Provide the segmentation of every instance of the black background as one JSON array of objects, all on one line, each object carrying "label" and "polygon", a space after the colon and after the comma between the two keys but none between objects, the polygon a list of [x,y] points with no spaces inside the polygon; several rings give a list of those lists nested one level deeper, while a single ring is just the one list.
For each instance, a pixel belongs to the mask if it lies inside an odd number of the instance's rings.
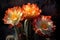
[{"label": "black background", "polygon": [[[57,25],[56,20],[58,22],[60,21],[58,21],[60,17],[59,11],[58,8],[59,10],[56,0],[0,0],[0,40],[5,40],[6,36],[12,33],[12,31],[9,31],[12,29],[9,29],[7,24],[4,24],[2,19],[3,19],[5,12],[8,8],[15,6],[22,6],[23,4],[27,4],[28,2],[32,3],[36,3],[38,6],[38,7],[42,9],[42,11],[41,15],[51,15],[52,17],[52,19],[55,25]],[[51,38],[51,40],[55,40],[56,39],[55,35],[56,37],[56,32],[52,33],[54,34]],[[36,36],[35,38],[39,40],[45,40],[41,38],[44,38],[37,35]],[[32,33],[32,30],[31,31]],[[35,34],[35,33],[34,32],[34,34]],[[32,35],[31,34],[31,36],[32,36]],[[37,36],[38,36],[38,37],[37,38]],[[32,39],[31,38],[31,40],[32,40]]]}]

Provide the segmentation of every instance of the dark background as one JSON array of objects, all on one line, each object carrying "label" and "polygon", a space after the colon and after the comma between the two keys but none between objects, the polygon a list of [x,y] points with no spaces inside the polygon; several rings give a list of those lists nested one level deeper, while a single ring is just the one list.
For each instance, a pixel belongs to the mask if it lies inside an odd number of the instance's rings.
[{"label": "dark background", "polygon": [[[15,6],[22,6],[23,4],[27,4],[28,2],[32,3],[36,3],[38,6],[38,7],[42,9],[42,11],[41,15],[48,15],[52,16],[52,19],[55,25],[57,24],[56,21],[58,21],[60,17],[60,16],[57,3],[56,0],[0,0],[0,40],[5,40],[6,36],[12,33],[12,31],[9,31],[12,29],[9,29],[7,24],[4,24],[2,19],[3,19],[5,12],[8,8]],[[55,35],[56,37],[56,31],[55,31],[52,36],[51,39],[51,40],[55,40],[56,39]],[[43,37],[41,37],[37,35],[34,33],[36,36],[35,38],[39,40],[44,40]],[[30,36],[32,36],[31,34]],[[32,30],[31,31],[32,33]],[[32,40],[32,39],[31,38],[31,40]]]}]

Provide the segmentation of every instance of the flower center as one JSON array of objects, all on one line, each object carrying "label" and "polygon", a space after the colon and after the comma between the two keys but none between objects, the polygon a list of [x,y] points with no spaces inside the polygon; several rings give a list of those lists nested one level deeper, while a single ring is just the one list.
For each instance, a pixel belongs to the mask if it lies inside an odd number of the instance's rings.
[{"label": "flower center", "polygon": [[42,26],[42,29],[47,29],[47,25],[45,24],[40,25]]},{"label": "flower center", "polygon": [[11,20],[17,20],[18,17],[17,14],[12,14],[11,16]]}]

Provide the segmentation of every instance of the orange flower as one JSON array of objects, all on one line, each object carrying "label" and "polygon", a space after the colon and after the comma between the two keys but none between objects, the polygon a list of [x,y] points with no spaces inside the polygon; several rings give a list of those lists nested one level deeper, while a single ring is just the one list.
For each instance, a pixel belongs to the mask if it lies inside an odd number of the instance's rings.
[{"label": "orange flower", "polygon": [[22,8],[23,9],[24,17],[28,18],[35,17],[39,15],[40,15],[41,11],[41,8],[40,11],[36,4],[32,4],[28,3],[27,5],[23,5]]},{"label": "orange flower", "polygon": [[3,19],[5,24],[17,25],[21,19],[22,17],[22,9],[21,8],[16,6],[17,7],[10,8],[9,7],[7,11],[6,9],[6,15],[5,13],[4,19]]}]

